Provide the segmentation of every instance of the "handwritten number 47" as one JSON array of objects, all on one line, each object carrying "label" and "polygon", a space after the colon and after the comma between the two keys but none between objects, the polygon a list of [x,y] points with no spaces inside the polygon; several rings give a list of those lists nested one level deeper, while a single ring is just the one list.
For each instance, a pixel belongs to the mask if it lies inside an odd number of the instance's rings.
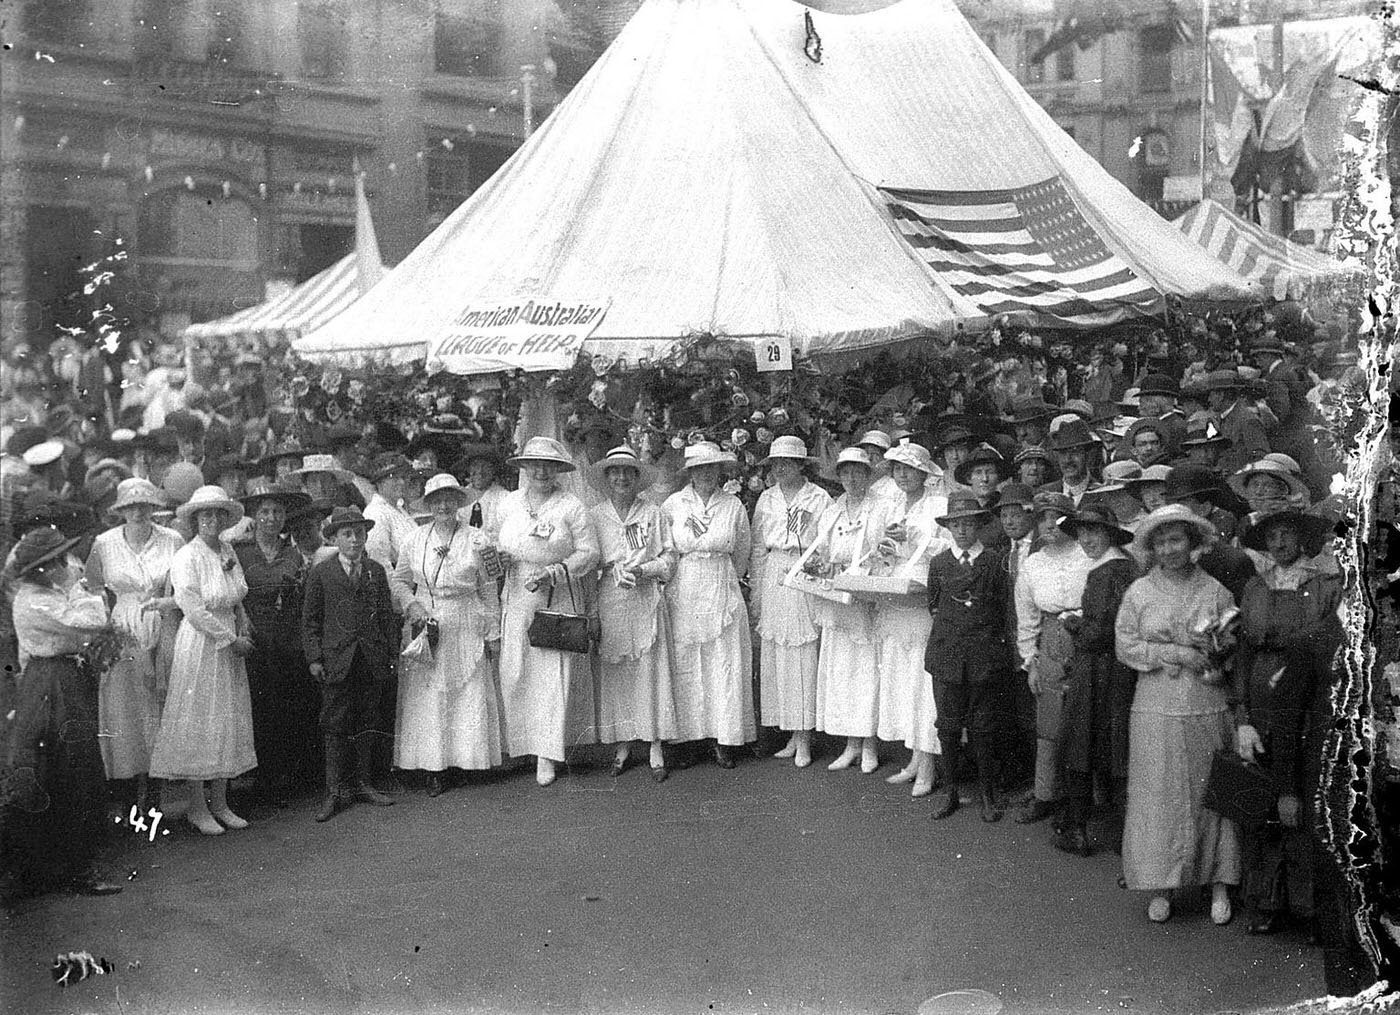
[{"label": "handwritten number 47", "polygon": [[[140,814],[137,808],[134,804],[130,809],[127,822],[129,826],[138,832],[149,832],[149,841],[153,843],[156,839],[158,827],[163,816],[161,811],[153,807],[148,810],[145,815]],[[146,817],[151,817],[151,822],[147,824]]]}]

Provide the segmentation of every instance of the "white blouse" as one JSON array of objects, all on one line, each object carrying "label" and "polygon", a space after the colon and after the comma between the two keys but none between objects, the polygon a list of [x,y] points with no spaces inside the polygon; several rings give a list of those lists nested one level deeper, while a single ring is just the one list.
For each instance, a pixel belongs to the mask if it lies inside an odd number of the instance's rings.
[{"label": "white blouse", "polygon": [[688,485],[667,499],[662,508],[667,518],[676,551],[683,556],[694,553],[711,556],[727,555],[731,558],[736,574],[741,577],[747,572],[752,541],[750,525],[741,500],[717,488],[707,502],[702,500],[692,486]]},{"label": "white blouse", "polygon": [[20,580],[16,585],[13,604],[13,619],[19,647],[19,661],[22,668],[32,658],[44,658],[72,654],[83,650],[96,632],[107,624],[107,611],[104,596],[87,593],[76,581],[67,591]]}]

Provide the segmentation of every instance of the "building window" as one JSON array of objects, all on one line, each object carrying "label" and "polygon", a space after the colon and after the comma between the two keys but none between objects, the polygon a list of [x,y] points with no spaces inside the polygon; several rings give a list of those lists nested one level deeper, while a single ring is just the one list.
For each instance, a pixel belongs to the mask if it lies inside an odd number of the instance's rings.
[{"label": "building window", "polygon": [[1075,49],[1073,45],[1065,45],[1055,53],[1056,75],[1056,80],[1060,82],[1069,82],[1075,80]]},{"label": "building window", "polygon": [[458,207],[471,193],[470,159],[465,144],[460,144],[450,151],[438,146],[432,149],[426,158],[427,206],[430,215],[445,217]]},{"label": "building window", "polygon": [[1171,52],[1174,36],[1173,29],[1165,24],[1142,29],[1139,34],[1139,90],[1146,94],[1170,92],[1172,87],[1172,75]]},{"label": "building window", "polygon": [[303,73],[308,79],[337,80],[343,77],[345,69],[345,32],[343,20],[331,6],[324,5],[306,6],[299,9],[298,29]]},{"label": "building window", "polygon": [[437,73],[455,76],[470,77],[492,76],[496,72],[494,56],[500,49],[502,23],[496,19],[472,18],[444,14],[440,12],[436,15],[434,38],[434,68]]},{"label": "building window", "polygon": [[193,190],[171,189],[152,194],[142,205],[138,231],[140,257],[223,265],[247,270],[257,264],[257,220],[248,204],[238,199],[224,198],[220,187],[204,186]]},{"label": "building window", "polygon": [[1033,62],[1031,58],[1044,44],[1046,37],[1043,29],[1030,29],[1025,32],[1023,43],[1023,58],[1025,65],[1025,83],[1043,83],[1045,79],[1045,68],[1043,62]]},{"label": "building window", "polygon": [[85,37],[88,24],[87,0],[30,0],[23,10],[23,25],[26,35],[33,39],[60,43],[82,41]]},{"label": "building window", "polygon": [[144,0],[139,9],[136,21],[135,44],[137,55],[143,57],[174,54],[178,48],[178,40],[185,7],[184,0]]},{"label": "building window", "polygon": [[206,58],[210,63],[238,64],[242,55],[241,19],[237,10],[229,6],[213,10],[212,19],[213,23],[211,35],[206,50]]}]

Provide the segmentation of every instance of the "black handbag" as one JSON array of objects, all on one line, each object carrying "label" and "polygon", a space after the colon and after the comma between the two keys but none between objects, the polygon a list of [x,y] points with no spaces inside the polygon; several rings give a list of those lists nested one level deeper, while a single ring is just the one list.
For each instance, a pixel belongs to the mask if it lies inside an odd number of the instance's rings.
[{"label": "black handbag", "polygon": [[536,611],[527,631],[528,644],[533,647],[573,653],[586,654],[590,647],[590,641],[587,616],[579,614],[567,566],[563,566],[565,578],[574,612],[551,611],[554,589],[552,585],[545,609]]},{"label": "black handbag", "polygon": [[1247,829],[1258,829],[1276,818],[1278,791],[1272,776],[1259,765],[1245,760],[1234,750],[1223,749],[1215,752],[1203,800],[1203,806]]}]

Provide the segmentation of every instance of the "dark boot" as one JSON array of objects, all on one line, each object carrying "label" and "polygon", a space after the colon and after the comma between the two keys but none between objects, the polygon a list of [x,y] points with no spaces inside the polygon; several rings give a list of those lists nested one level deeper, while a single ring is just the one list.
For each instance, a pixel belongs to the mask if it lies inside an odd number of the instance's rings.
[{"label": "dark boot", "polygon": [[1087,823],[1092,804],[1092,785],[1090,784],[1086,795],[1084,787],[1074,786],[1074,795],[1069,796],[1064,800],[1061,821],[1062,827],[1052,835],[1052,844],[1057,850],[1087,858],[1092,854],[1087,828]]},{"label": "dark boot", "polygon": [[353,794],[355,800],[382,807],[394,805],[396,801],[390,796],[379,791],[372,786],[370,779],[373,766],[376,745],[373,738],[362,733],[356,740],[357,779]]},{"label": "dark boot", "polygon": [[1003,809],[997,798],[994,785],[995,767],[990,734],[983,732],[974,735],[973,742],[979,785],[979,800],[981,817],[984,822],[993,823],[1000,821],[1003,815]]},{"label": "dark boot", "polygon": [[344,767],[346,742],[343,737],[327,735],[324,746],[326,796],[321,805],[315,813],[314,820],[318,822],[325,822],[333,817],[344,801]]},{"label": "dark boot", "polygon": [[949,817],[958,809],[960,803],[956,777],[960,748],[960,736],[952,735],[940,738],[942,752],[934,758],[938,771],[938,782],[944,786],[944,792],[935,798],[934,809],[931,815],[932,820],[939,820]]}]

